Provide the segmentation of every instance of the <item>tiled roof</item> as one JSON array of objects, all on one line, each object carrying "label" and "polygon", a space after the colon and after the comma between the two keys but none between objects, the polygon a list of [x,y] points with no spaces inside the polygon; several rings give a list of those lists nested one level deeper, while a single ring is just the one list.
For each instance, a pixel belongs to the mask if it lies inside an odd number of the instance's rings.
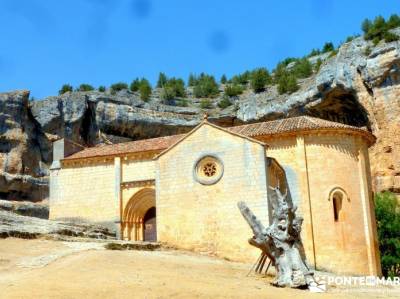
[{"label": "tiled roof", "polygon": [[[227,128],[224,128],[234,133],[248,137],[265,136],[317,130],[341,130],[360,133],[366,137],[372,145],[376,138],[370,133],[364,129],[344,124],[307,116],[296,117],[245,125]],[[64,159],[67,160],[78,159],[91,157],[112,156],[123,154],[150,151],[159,151],[167,149],[185,136],[185,134],[176,135],[149,139],[102,146],[88,148],[74,154]]]},{"label": "tiled roof", "polygon": [[141,140],[137,141],[133,141],[121,143],[110,145],[99,146],[87,148],[72,155],[64,159],[68,160],[86,158],[92,157],[113,156],[123,154],[150,151],[164,150],[172,145],[180,139],[186,135],[182,134],[181,135],[177,135]]},{"label": "tiled roof", "polygon": [[251,137],[280,134],[287,133],[303,131],[307,131],[328,129],[340,129],[360,132],[369,134],[372,138],[374,136],[364,129],[340,123],[331,121],[325,120],[318,118],[307,116],[298,116],[300,117],[295,117],[277,120],[258,123],[250,124],[228,128],[231,131],[243,135]]}]

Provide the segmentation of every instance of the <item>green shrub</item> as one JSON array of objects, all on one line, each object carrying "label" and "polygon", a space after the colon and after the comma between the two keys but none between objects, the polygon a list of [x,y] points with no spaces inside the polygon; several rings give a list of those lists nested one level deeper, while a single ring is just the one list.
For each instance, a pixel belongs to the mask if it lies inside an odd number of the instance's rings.
[{"label": "green shrub", "polygon": [[318,49],[312,49],[311,52],[306,56],[309,57],[316,56],[321,54],[321,51]]},{"label": "green shrub", "polygon": [[225,74],[224,73],[221,77],[220,82],[222,84],[226,84],[227,82],[227,78]]},{"label": "green shrub", "polygon": [[282,76],[281,76],[278,83],[278,92],[281,94],[289,93],[290,94],[298,90],[299,88],[296,77],[291,74],[287,74]]},{"label": "green shrub", "polygon": [[176,97],[185,97],[186,95],[185,84],[183,80],[179,78],[171,78],[166,82],[166,86],[170,87],[172,88],[174,92]]},{"label": "green shrub", "polygon": [[397,41],[399,40],[399,36],[391,32],[385,32],[384,37],[385,42],[390,42]]},{"label": "green shrub", "polygon": [[197,81],[196,85],[194,87],[194,93],[195,97],[204,98],[217,96],[219,92],[218,86],[213,76],[204,74],[201,74]]},{"label": "green shrub", "polygon": [[332,42],[328,42],[324,44],[322,51],[322,53],[325,53],[333,51],[335,48]]},{"label": "green shrub", "polygon": [[94,90],[94,87],[88,84],[81,84],[78,89],[78,91],[90,91]]},{"label": "green shrub", "polygon": [[312,69],[312,65],[307,58],[304,58],[297,60],[294,66],[291,71],[292,74],[297,78],[306,78],[312,75],[313,71]]},{"label": "green shrub", "polygon": [[328,57],[330,58],[336,56],[338,54],[338,50],[336,49],[334,50],[330,53]]},{"label": "green shrub", "polygon": [[167,82],[167,80],[168,80],[166,75],[164,73],[160,72],[159,75],[157,83],[157,87],[160,88],[164,86]]},{"label": "green shrub", "polygon": [[73,87],[69,84],[64,84],[59,91],[59,95],[63,94],[67,92],[71,92],[73,91]]},{"label": "green shrub", "polygon": [[246,84],[250,81],[250,77],[251,73],[248,71],[246,71],[238,75],[233,76],[231,80],[230,79],[231,83],[235,84],[248,85]]},{"label": "green shrub", "polygon": [[188,82],[188,86],[192,87],[196,85],[197,83],[197,77],[193,74],[192,73],[189,75]]},{"label": "green shrub", "polygon": [[267,84],[271,84],[272,80],[270,75],[267,69],[265,68],[259,68],[254,70],[251,74],[250,79],[250,85],[254,92],[260,92],[264,90],[265,90],[265,87]]},{"label": "green shrub", "polygon": [[185,89],[184,82],[182,79],[176,78],[172,78],[167,80],[165,84],[164,84],[160,93],[160,97],[165,101],[169,101],[178,97],[185,97],[186,93]]},{"label": "green shrub", "polygon": [[144,78],[143,77],[140,81],[139,90],[141,100],[145,101],[146,103],[150,98],[150,96],[152,92],[152,89],[150,84],[148,80]]},{"label": "green shrub", "polygon": [[387,42],[396,41],[400,38],[395,34],[389,31],[390,30],[400,26],[400,18],[397,14],[392,14],[387,22],[382,16],[378,16],[372,21],[368,19],[365,19],[362,24],[362,30],[364,33],[364,38],[367,40],[372,40],[374,45],[377,45],[381,40],[385,40]]},{"label": "green shrub", "polygon": [[227,97],[237,96],[243,93],[243,89],[242,85],[236,84],[229,84],[225,86],[224,91],[225,95],[229,96]]},{"label": "green shrub", "polygon": [[141,82],[139,78],[134,79],[130,84],[129,89],[129,90],[133,92],[135,92],[139,91],[140,85]]},{"label": "green shrub", "polygon": [[232,103],[229,98],[230,97],[225,96],[217,103],[219,104],[217,104],[219,108],[224,109],[232,105]]},{"label": "green shrub", "polygon": [[122,82],[117,82],[119,83],[115,83],[110,86],[111,91],[115,93],[116,92],[123,90],[127,90],[128,89],[128,85],[126,83]]},{"label": "green shrub", "polygon": [[208,99],[202,99],[200,103],[200,107],[203,109],[210,109],[212,108],[212,104],[210,100]]},{"label": "green shrub", "polygon": [[322,60],[320,59],[319,58],[314,66],[314,70],[316,74],[319,70],[322,64]]},{"label": "green shrub", "polygon": [[175,105],[177,106],[184,107],[188,107],[189,105],[189,103],[188,99],[178,99],[176,100],[175,101]]},{"label": "green shrub", "polygon": [[370,55],[372,51],[370,47],[368,45],[364,50],[364,54],[365,56],[369,56]]},{"label": "green shrub", "polygon": [[104,86],[99,86],[98,89],[99,92],[105,92],[106,91],[106,87]]},{"label": "green shrub", "polygon": [[379,246],[381,257],[381,262],[383,275],[386,277],[400,276],[400,205],[395,195],[389,192],[377,193],[375,199],[375,212],[376,216]]},{"label": "green shrub", "polygon": [[387,22],[387,28],[389,29],[393,29],[399,27],[400,27],[400,16],[399,16],[396,14],[392,14],[389,18]]},{"label": "green shrub", "polygon": [[160,92],[160,97],[164,102],[165,104],[169,104],[169,101],[175,99],[176,94],[173,88],[168,86],[164,86]]}]

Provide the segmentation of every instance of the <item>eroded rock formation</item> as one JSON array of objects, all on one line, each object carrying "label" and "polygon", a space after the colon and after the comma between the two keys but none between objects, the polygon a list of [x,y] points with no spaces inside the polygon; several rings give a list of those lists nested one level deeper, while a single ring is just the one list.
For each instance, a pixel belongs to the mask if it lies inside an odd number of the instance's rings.
[{"label": "eroded rock formation", "polygon": [[45,135],[40,126],[32,115],[28,103],[29,92],[25,91],[0,94],[0,197],[6,199],[12,199],[36,201],[43,199],[47,196],[48,188],[48,184],[47,180],[48,170],[47,166],[51,159],[50,151],[51,144]]}]

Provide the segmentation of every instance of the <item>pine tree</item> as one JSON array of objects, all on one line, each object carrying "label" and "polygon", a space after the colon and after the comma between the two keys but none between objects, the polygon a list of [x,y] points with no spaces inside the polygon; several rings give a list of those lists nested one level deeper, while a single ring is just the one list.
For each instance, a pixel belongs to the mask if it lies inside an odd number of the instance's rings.
[{"label": "pine tree", "polygon": [[265,68],[259,68],[254,70],[251,74],[250,79],[250,83],[252,88],[256,93],[260,92],[264,90],[266,85],[271,83],[271,77],[267,69]]},{"label": "pine tree", "polygon": [[160,88],[162,87],[167,83],[168,79],[166,75],[162,72],[160,72],[159,75],[157,83],[157,87]]},{"label": "pine tree", "polygon": [[191,73],[189,76],[188,81],[188,86],[192,87],[196,85],[197,83],[197,79],[195,75]]},{"label": "pine tree", "polygon": [[214,97],[219,94],[219,89],[214,77],[213,76],[202,73],[198,79],[196,84],[194,88],[194,95],[201,98]]},{"label": "pine tree", "polygon": [[129,91],[135,92],[139,91],[141,80],[138,79],[140,78],[138,78],[134,79],[131,83],[129,88],[131,90]]},{"label": "pine tree", "polygon": [[220,82],[222,84],[226,84],[227,82],[227,78],[225,74],[224,73],[221,77]]},{"label": "pine tree", "polygon": [[150,97],[152,90],[151,86],[148,80],[144,78],[143,78],[140,80],[139,89],[141,101],[142,100],[146,102],[150,99]]},{"label": "pine tree", "polygon": [[333,51],[335,49],[333,44],[332,42],[328,42],[324,44],[322,51],[322,53],[325,53]]}]

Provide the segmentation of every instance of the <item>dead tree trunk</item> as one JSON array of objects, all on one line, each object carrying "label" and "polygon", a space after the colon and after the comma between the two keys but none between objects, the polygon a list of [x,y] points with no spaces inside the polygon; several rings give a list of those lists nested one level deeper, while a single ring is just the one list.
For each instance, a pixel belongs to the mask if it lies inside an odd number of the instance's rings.
[{"label": "dead tree trunk", "polygon": [[296,216],[296,207],[289,207],[287,200],[287,194],[282,195],[278,188],[271,188],[274,193],[270,198],[273,209],[272,217],[273,219],[272,223],[269,227],[265,228],[243,201],[239,202],[238,206],[243,216],[251,228],[254,234],[253,238],[249,239],[249,243],[258,248],[266,255],[270,258],[276,270],[276,278],[273,284],[282,287],[301,287],[309,285],[313,280],[313,273],[309,268],[306,263],[305,257],[302,255],[303,249],[300,237],[301,226],[303,218]]}]

